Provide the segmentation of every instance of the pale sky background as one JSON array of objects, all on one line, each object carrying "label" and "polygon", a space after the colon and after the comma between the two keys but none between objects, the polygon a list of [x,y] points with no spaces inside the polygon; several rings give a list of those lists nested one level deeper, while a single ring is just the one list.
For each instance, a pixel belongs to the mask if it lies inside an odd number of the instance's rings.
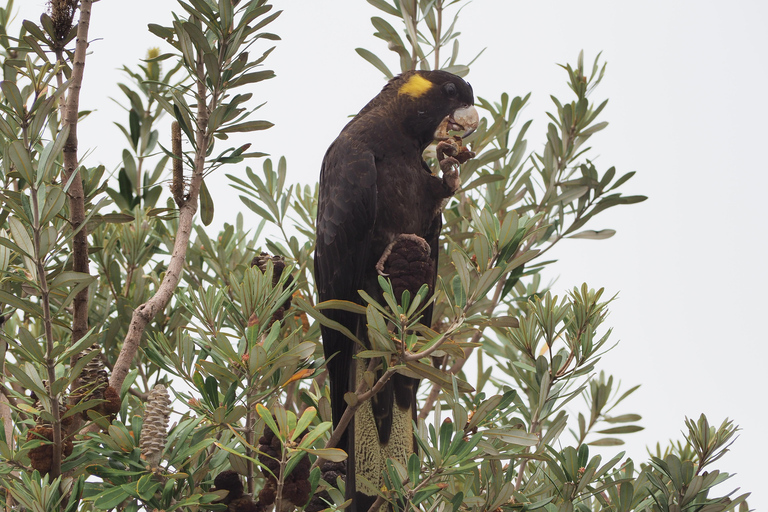
[{"label": "pale sky background", "polygon": [[[618,173],[638,171],[623,192],[650,196],[645,203],[608,210],[587,227],[618,229],[617,235],[606,241],[567,240],[552,252],[560,261],[546,270],[545,278],[557,279],[553,290],[560,295],[584,282],[618,295],[608,320],[619,346],[605,356],[600,367],[622,378],[624,388],[643,384],[619,412],[642,414],[645,431],[625,437],[627,453],[637,462],[648,459],[644,446],[683,438],[684,418],[706,413],[712,425],[730,417],[743,429],[728,455],[715,464],[719,470],[737,474],[719,490],[751,492],[751,509],[766,509],[768,498],[761,469],[768,460],[766,444],[766,368],[768,357],[763,315],[767,315],[768,259],[764,207],[768,178],[765,150],[768,146],[768,105],[764,96],[768,75],[768,3],[760,0],[712,1],[530,1],[476,0],[463,10],[459,23],[463,61],[470,60],[481,48],[488,47],[467,76],[477,96],[497,101],[503,91],[513,96],[534,93],[521,119],[535,119],[528,133],[529,150],[543,147],[550,93],[568,99],[565,73],[555,64],[573,62],[582,48],[589,63],[600,50],[608,63],[606,78],[591,100],[611,99],[602,116],[611,126],[591,139],[601,172],[614,164]],[[361,46],[389,58],[390,69],[397,69],[396,59],[373,34],[368,18],[382,14],[363,0],[285,0],[275,2],[285,12],[271,28],[284,39],[265,63],[278,77],[254,87],[254,102],[269,101],[255,116],[277,123],[273,129],[252,135],[253,149],[288,158],[289,182],[316,182],[323,153],[347,120],[384,86],[381,74],[353,52]],[[134,67],[159,40],[147,32],[146,23],[168,24],[174,0],[100,1],[93,6],[92,39],[80,108],[97,110],[80,128],[80,149],[93,148],[88,165],[103,163],[111,170],[118,166],[123,137],[112,124],[117,109],[108,97],[121,97],[115,82],[126,80],[118,69],[124,64]],[[244,172],[235,165],[209,181],[216,204],[215,226],[232,221],[239,210],[255,225],[258,220],[238,200],[222,174]],[[38,19],[45,0],[20,0],[20,18]]]}]

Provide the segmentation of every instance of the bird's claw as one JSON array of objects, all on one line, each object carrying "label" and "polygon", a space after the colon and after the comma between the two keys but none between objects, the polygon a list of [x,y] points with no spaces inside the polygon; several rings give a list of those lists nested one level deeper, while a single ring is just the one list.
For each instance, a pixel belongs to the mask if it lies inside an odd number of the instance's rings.
[{"label": "bird's claw", "polygon": [[460,150],[460,138],[458,143],[453,137],[449,139],[440,141],[437,145],[436,152],[438,160],[442,163],[446,156],[452,157],[458,154]]},{"label": "bird's claw", "polygon": [[440,141],[436,147],[436,155],[441,169],[443,173],[443,182],[452,196],[459,188],[461,184],[460,176],[458,170],[459,166],[475,156],[475,153],[464,146],[461,137],[456,136]]},{"label": "bird's claw", "polygon": [[[461,184],[461,180],[460,175],[458,171],[458,162],[450,156],[449,158],[441,162],[441,168],[443,168],[443,182],[447,188],[451,195],[453,195],[459,189]],[[447,170],[442,167],[443,162],[450,159],[457,163],[451,165]]]}]

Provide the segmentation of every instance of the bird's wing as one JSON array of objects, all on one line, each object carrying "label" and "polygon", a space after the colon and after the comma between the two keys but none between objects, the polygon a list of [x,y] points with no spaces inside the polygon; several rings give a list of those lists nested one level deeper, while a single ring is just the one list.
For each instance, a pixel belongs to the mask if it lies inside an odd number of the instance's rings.
[{"label": "bird's wing", "polygon": [[[370,260],[370,241],[375,221],[377,196],[376,181],[376,168],[373,154],[344,139],[342,134],[329,149],[324,157],[320,178],[315,265],[315,278],[320,300],[338,299],[360,302],[358,290],[362,288],[366,262]],[[353,343],[343,334],[333,329],[322,327],[324,352],[328,363],[334,424],[338,422],[346,406],[343,397],[348,388],[354,350]],[[353,327],[359,320],[358,316],[347,312],[329,310],[326,316],[356,331]]]}]

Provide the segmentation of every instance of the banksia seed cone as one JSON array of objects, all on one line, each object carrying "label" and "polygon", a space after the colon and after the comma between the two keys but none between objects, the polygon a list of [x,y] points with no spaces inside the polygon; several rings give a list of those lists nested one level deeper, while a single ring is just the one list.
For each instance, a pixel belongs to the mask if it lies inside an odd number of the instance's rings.
[{"label": "banksia seed cone", "polygon": [[[72,416],[63,417],[69,409],[63,404],[59,402],[59,417],[61,420],[62,427],[67,427],[72,424],[73,419]],[[43,418],[42,414],[38,414],[36,421],[36,426],[52,427],[51,423]],[[44,408],[42,404],[37,397],[33,392],[31,396],[35,401],[34,406],[39,412],[43,412]]]},{"label": "banksia seed cone", "polygon": [[214,480],[215,490],[227,490],[229,494],[217,503],[222,503],[228,506],[228,512],[260,512],[260,509],[249,494],[243,494],[243,484],[238,474],[232,470],[228,470],[220,473]]},{"label": "banksia seed cone", "polygon": [[395,299],[399,302],[404,290],[408,290],[413,298],[423,284],[428,284],[431,294],[434,280],[434,270],[431,255],[431,249],[428,243],[422,238],[412,234],[401,234],[387,247],[377,265],[377,270],[383,275],[388,277],[392,283]]},{"label": "banksia seed cone", "polygon": [[[27,432],[27,441],[40,440],[46,443],[30,450],[29,455],[32,468],[38,470],[42,475],[46,474],[50,471],[52,463],[53,447],[53,427],[42,425],[38,425]],[[62,440],[62,453],[63,457],[68,457],[73,452],[73,443],[71,439],[67,437]]]},{"label": "banksia seed cone", "polygon": [[[103,416],[111,416],[119,412],[121,405],[121,401],[118,393],[108,385],[108,377],[102,360],[98,355],[87,363],[80,374],[79,381],[79,395],[73,396],[77,403],[93,400],[105,400],[91,408]],[[87,349],[81,353],[80,357],[84,357],[94,351],[100,352],[100,347],[96,342]],[[83,410],[82,415],[83,419],[88,419],[87,410]]]},{"label": "banksia seed cone", "polygon": [[[99,391],[108,385],[108,377],[103,362],[100,357],[96,356],[86,364],[80,376],[82,384],[87,392],[92,393]],[[80,357],[84,357],[92,352],[100,352],[100,347],[96,342],[87,349],[82,352]]]},{"label": "banksia seed cone", "polygon": [[[278,283],[286,266],[284,258],[277,256],[269,256],[269,254],[263,252],[259,256],[255,256],[251,262],[251,267],[256,266],[260,269],[262,273],[266,272],[268,261],[272,261],[273,265],[272,287],[277,286]],[[270,325],[276,321],[282,320],[286,311],[290,308],[292,300],[290,295],[277,311],[273,315]],[[290,285],[293,280],[293,276],[289,276],[284,286]]]},{"label": "banksia seed cone", "polygon": [[243,484],[237,472],[232,470],[226,470],[218,474],[214,480],[215,490],[227,490],[228,493],[220,502],[228,505],[232,500],[240,498],[243,494]]},{"label": "banksia seed cone", "polygon": [[171,412],[171,401],[167,390],[163,385],[157,384],[149,394],[146,404],[143,424],[141,432],[140,446],[142,459],[146,460],[150,467],[155,467],[159,464],[162,452],[165,446],[166,441],[168,420]]},{"label": "banksia seed cone", "polygon": [[[282,455],[282,449],[280,441],[269,428],[265,427],[263,435],[259,440],[259,460],[269,471],[261,469],[267,481],[259,496],[259,505],[264,506],[271,505],[276,498],[276,476],[279,476],[280,467],[278,462]],[[283,487],[282,498],[289,501],[297,507],[301,507],[309,500],[310,485],[308,480],[311,466],[308,456],[304,456],[285,479]]]},{"label": "banksia seed cone", "polygon": [[[346,462],[332,462],[326,461],[321,466],[322,473],[321,478],[326,482],[335,486],[339,475],[344,479],[346,478]],[[329,507],[329,503],[333,503],[330,495],[326,489],[320,492],[316,492],[305,509],[305,512],[319,512]]]},{"label": "banksia seed cone", "polygon": [[[45,443],[30,450],[29,455],[32,468],[37,470],[43,475],[49,472],[52,464],[53,446],[53,427],[50,421],[45,420],[42,414],[38,414],[36,420],[36,425],[27,431],[26,441],[40,440]],[[68,457],[73,452],[73,442],[71,438],[67,437],[66,427],[70,426],[73,420],[72,416],[64,417],[68,409],[64,404],[59,403],[59,416],[61,423],[62,447],[62,458]],[[44,408],[38,397],[32,392],[31,397],[35,400],[34,406],[38,411],[42,412]]]}]

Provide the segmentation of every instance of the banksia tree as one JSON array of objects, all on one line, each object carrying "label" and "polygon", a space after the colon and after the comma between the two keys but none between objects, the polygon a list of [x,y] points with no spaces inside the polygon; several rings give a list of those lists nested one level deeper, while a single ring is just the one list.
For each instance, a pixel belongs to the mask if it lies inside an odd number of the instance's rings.
[{"label": "banksia tree", "polygon": [[[452,138],[424,153],[431,167],[449,173],[457,194],[444,205],[442,235],[435,248],[407,235],[395,241],[379,263],[384,304],[365,296],[359,304],[341,301],[316,302],[313,271],[317,186],[291,184],[286,158],[266,159],[255,169],[242,163],[266,154],[248,149],[272,123],[251,116],[264,101],[258,83],[276,76],[264,67],[279,37],[267,30],[279,15],[266,0],[183,0],[169,19],[148,26],[162,41],[119,88],[126,114],[118,126],[125,137],[106,164],[90,165],[88,151],[78,150],[79,92],[90,78],[85,63],[92,6],[97,25],[102,2],[63,0],[51,2],[51,12],[10,28],[12,0],[0,9],[0,182],[0,508],[46,512],[182,510],[245,512],[340,509],[344,504],[345,453],[335,447],[341,434],[334,432],[319,326],[339,327],[327,315],[331,308],[366,317],[367,332],[344,332],[351,341],[367,335],[373,345],[356,356],[369,364],[358,388],[344,396],[349,419],[395,373],[421,379],[415,453],[406,462],[387,459],[378,504],[398,510],[511,511],[530,509],[569,511],[734,510],[747,496],[719,497],[712,487],[728,477],[713,468],[735,437],[736,427],[726,420],[718,429],[703,417],[690,424],[685,440],[640,465],[617,453],[603,459],[588,445],[602,445],[606,453],[626,434],[639,431],[639,415],[619,412],[628,396],[599,366],[610,337],[604,291],[583,285],[558,298],[548,287],[546,252],[569,238],[604,239],[615,232],[591,227],[610,208],[644,201],[644,196],[624,195],[633,173],[622,174],[596,160],[592,137],[608,125],[602,118],[605,102],[592,103],[606,67],[598,61],[563,66],[571,92],[554,100],[546,130],[529,142],[531,121],[517,124],[530,95],[483,99],[484,84],[474,83],[482,119],[477,131],[464,140]],[[445,13],[468,2],[369,0],[379,13],[371,20],[386,52],[356,51],[387,77],[412,69],[443,69],[463,76],[469,72],[459,56],[457,22]],[[213,233],[214,201],[205,183],[225,166],[245,208],[234,222]],[[437,276],[423,265],[432,250],[440,252]],[[477,378],[469,380],[462,367],[476,353]],[[176,124],[172,137],[157,126],[164,115]],[[426,307],[433,308],[433,325],[420,325]],[[168,431],[171,406],[180,416]],[[245,132],[248,142],[231,142]],[[161,384],[172,381],[173,395]]]}]

